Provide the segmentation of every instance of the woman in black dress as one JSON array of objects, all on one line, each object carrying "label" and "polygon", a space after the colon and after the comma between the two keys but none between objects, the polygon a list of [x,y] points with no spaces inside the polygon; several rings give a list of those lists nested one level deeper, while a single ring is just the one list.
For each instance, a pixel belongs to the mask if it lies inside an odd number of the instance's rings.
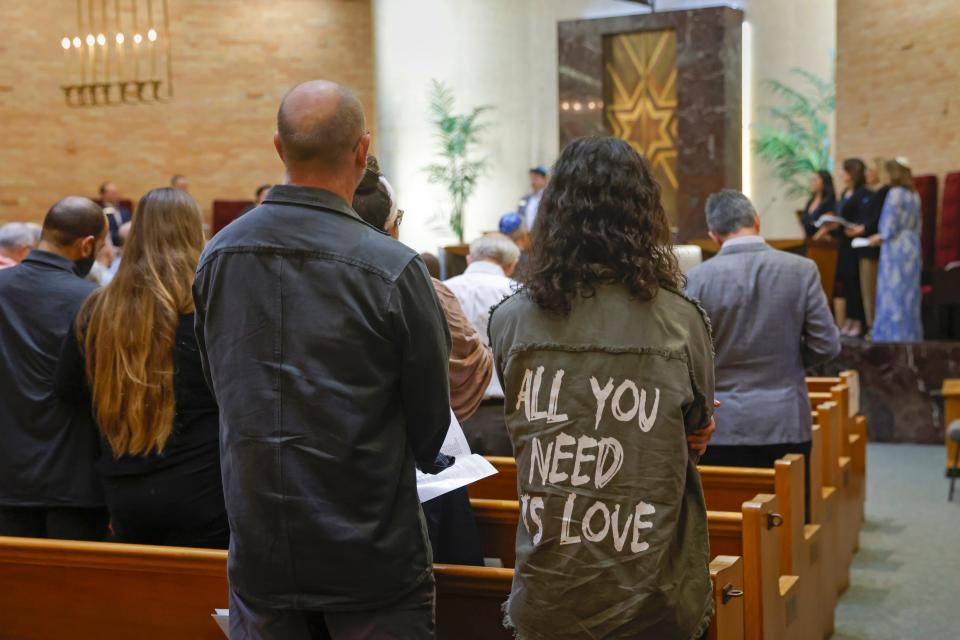
[{"label": "woman in black dress", "polygon": [[[844,336],[860,336],[864,333],[865,318],[859,274],[859,257],[851,245],[851,239],[846,230],[834,222],[822,226],[815,238],[820,239],[825,233],[832,233],[838,240],[838,258],[836,278],[840,291],[840,296],[846,300],[846,319],[841,331]],[[844,189],[837,205],[837,214],[854,226],[863,224],[872,195],[865,185],[865,165],[860,158],[850,158],[843,161],[842,178]]]},{"label": "woman in black dress", "polygon": [[819,229],[814,225],[822,215],[833,214],[836,210],[836,199],[833,178],[829,171],[821,170],[812,174],[810,190],[810,196],[804,209],[801,220],[807,238],[813,238]]},{"label": "woman in black dress", "polygon": [[215,548],[227,548],[229,535],[221,482],[218,443],[218,407],[205,382],[193,326],[194,308],[191,289],[195,271],[204,242],[199,205],[186,192],[166,188],[151,190],[140,200],[118,272],[109,285],[94,292],[82,307],[65,344],[58,372],[60,394],[91,411],[101,432],[101,455],[97,465],[103,481],[114,536],[120,542]]}]

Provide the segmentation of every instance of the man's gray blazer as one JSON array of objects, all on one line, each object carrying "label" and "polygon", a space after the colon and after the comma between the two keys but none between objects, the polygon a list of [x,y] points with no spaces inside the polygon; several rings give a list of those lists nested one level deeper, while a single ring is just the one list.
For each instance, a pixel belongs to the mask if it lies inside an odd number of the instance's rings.
[{"label": "man's gray blazer", "polygon": [[688,275],[687,295],[700,301],[712,321],[716,351],[716,397],[722,404],[715,414],[717,429],[711,445],[762,445],[805,442],[811,440],[811,412],[805,382],[805,367],[831,359],[840,352],[839,333],[830,312],[815,263],[808,259],[774,249],[758,238],[754,241],[725,244],[718,255],[692,270]]}]

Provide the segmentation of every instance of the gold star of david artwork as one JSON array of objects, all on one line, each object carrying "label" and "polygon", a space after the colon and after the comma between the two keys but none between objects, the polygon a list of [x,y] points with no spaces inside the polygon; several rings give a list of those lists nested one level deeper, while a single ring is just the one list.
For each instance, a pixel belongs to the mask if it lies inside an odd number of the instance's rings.
[{"label": "gold star of david artwork", "polygon": [[677,152],[676,33],[671,30],[664,30],[611,35],[604,38],[604,112],[606,124],[611,134],[627,141],[648,161],[661,188],[664,206],[673,221],[675,217],[678,184],[677,173]]}]

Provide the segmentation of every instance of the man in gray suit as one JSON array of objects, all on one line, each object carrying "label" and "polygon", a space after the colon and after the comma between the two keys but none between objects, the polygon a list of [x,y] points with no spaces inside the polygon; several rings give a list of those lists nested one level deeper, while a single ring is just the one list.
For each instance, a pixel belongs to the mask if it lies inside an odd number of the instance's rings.
[{"label": "man in gray suit", "polygon": [[712,321],[716,351],[716,397],[721,403],[715,414],[717,429],[701,464],[735,466],[772,467],[775,461],[787,453],[802,453],[808,460],[811,442],[811,412],[805,382],[805,367],[832,359],[840,352],[839,332],[831,316],[815,263],[808,259],[771,248],[760,235],[760,222],[752,203],[739,191],[725,190],[710,196],[705,204],[709,236],[722,247],[718,255],[689,272],[687,294],[701,302]]}]

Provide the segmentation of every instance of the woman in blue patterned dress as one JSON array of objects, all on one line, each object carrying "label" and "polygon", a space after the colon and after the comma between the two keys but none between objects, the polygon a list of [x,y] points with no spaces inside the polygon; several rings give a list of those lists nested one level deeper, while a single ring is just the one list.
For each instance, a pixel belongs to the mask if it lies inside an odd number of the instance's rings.
[{"label": "woman in blue patterned dress", "polygon": [[891,187],[884,204],[879,223],[879,233],[870,237],[871,245],[881,246],[877,291],[876,317],[872,335],[873,342],[905,342],[922,340],[921,307],[921,220],[920,201],[915,189],[910,169],[896,160],[889,160],[886,165]]}]

